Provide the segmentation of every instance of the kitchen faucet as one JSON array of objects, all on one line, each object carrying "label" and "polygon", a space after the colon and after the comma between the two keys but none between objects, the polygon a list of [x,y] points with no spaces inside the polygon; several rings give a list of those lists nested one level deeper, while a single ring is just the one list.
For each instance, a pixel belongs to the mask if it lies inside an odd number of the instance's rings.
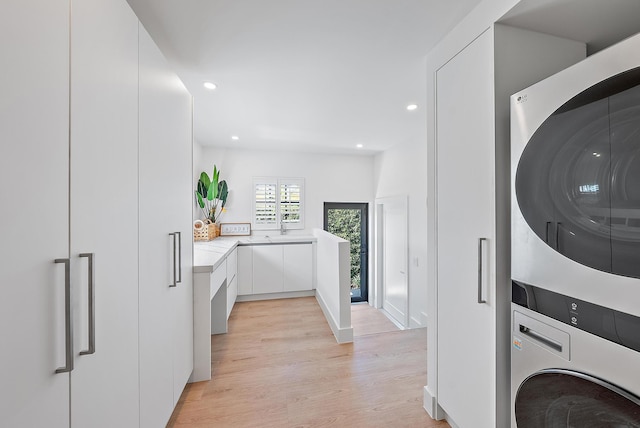
[{"label": "kitchen faucet", "polygon": [[287,228],[286,230],[285,223],[281,220],[280,224],[281,224],[280,230],[280,234],[282,235],[286,234]]}]

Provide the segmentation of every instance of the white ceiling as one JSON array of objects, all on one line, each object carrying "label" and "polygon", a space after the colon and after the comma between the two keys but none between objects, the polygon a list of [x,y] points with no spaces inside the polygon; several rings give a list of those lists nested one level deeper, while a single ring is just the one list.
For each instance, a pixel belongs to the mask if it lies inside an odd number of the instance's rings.
[{"label": "white ceiling", "polygon": [[[374,153],[412,139],[420,138],[426,133],[426,87],[425,54],[480,0],[128,0],[136,13],[194,97],[195,107],[194,130],[196,141],[203,145],[230,147],[341,153]],[[202,86],[205,81],[214,82],[219,87],[211,92]],[[412,102],[420,105],[416,111],[408,112],[405,107]],[[231,141],[232,134],[240,137],[238,141]]]}]

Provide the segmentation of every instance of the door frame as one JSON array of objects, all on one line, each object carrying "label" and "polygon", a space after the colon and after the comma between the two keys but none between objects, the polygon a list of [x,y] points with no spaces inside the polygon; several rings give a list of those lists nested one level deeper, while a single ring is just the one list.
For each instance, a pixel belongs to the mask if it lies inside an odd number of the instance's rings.
[{"label": "door frame", "polygon": [[403,269],[405,276],[406,307],[404,316],[402,320],[395,318],[399,324],[401,322],[403,328],[408,328],[410,324],[409,289],[409,235],[408,230],[409,226],[408,209],[408,194],[387,197],[375,198],[375,245],[374,267],[375,275],[375,290],[374,307],[380,309],[384,309],[385,290],[385,273],[384,266],[385,262],[384,258],[386,242],[385,238],[384,215],[384,205],[402,206],[404,210],[405,220],[405,227],[403,232],[405,239],[405,257]]},{"label": "door frame", "polygon": [[361,260],[360,274],[361,286],[361,296],[355,299],[351,296],[351,303],[360,302],[368,302],[369,296],[369,244],[369,222],[368,213],[369,203],[365,202],[324,202],[323,207],[323,229],[327,231],[328,209],[356,209],[361,210]]}]

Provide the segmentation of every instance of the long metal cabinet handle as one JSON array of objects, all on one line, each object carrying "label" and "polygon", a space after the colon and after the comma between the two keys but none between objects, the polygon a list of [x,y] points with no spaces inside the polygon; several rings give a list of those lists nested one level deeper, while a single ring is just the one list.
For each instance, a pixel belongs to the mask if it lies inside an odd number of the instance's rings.
[{"label": "long metal cabinet handle", "polygon": [[173,237],[173,258],[172,256],[173,264],[173,283],[168,286],[170,287],[176,287],[177,285],[177,279],[176,258],[176,251],[177,239],[175,231],[174,233],[168,233],[170,234],[168,235]]},{"label": "long metal cabinet handle", "polygon": [[177,234],[178,238],[178,278],[177,283],[181,283],[182,281],[182,272],[181,265],[182,267],[181,258],[182,249],[181,242],[181,232],[174,232]]},{"label": "long metal cabinet handle", "polygon": [[62,373],[71,372],[73,369],[73,336],[72,323],[71,300],[70,262],[70,259],[66,258],[64,259],[55,259],[54,263],[63,263],[65,266],[65,366],[59,368],[55,370],[55,373]]},{"label": "long metal cabinet handle", "polygon": [[89,345],[87,350],[80,351],[79,355],[89,355],[95,353],[95,299],[94,288],[95,284],[94,263],[94,253],[80,253],[79,257],[88,259],[88,331],[88,343]]},{"label": "long metal cabinet handle", "polygon": [[482,294],[483,288],[482,289],[483,282],[483,260],[482,253],[483,241],[487,241],[487,238],[478,238],[478,290],[477,303],[482,304],[487,302],[483,297],[483,292]]}]

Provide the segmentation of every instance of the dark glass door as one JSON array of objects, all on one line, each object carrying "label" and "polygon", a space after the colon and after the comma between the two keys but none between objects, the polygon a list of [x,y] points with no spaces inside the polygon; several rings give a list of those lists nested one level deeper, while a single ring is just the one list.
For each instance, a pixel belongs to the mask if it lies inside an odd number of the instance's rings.
[{"label": "dark glass door", "polygon": [[363,302],[368,300],[367,274],[368,262],[368,241],[367,237],[368,225],[368,204],[364,203],[342,203],[324,202],[324,230],[349,241],[350,241],[351,279],[351,302]]},{"label": "dark glass door", "polygon": [[516,197],[523,216],[536,235],[554,250],[579,263],[599,270],[640,278],[640,69],[634,69],[601,82],[570,100],[553,113],[536,131],[523,151],[516,173]]},{"label": "dark glass door", "polygon": [[517,393],[515,403],[515,415],[518,428],[564,428],[587,427],[612,428],[640,428],[640,400],[627,392],[602,380],[582,373],[559,369],[550,369],[538,372],[524,381]]}]

